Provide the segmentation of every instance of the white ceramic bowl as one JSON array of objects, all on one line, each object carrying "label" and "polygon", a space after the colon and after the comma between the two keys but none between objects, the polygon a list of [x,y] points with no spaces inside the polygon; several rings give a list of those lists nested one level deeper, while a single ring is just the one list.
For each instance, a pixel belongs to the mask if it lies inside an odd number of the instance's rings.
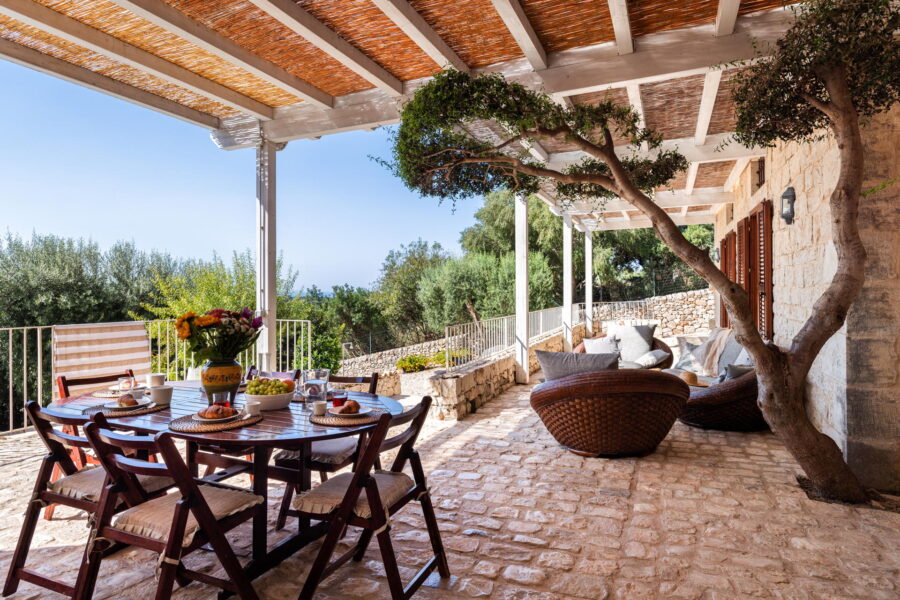
[{"label": "white ceramic bowl", "polygon": [[259,402],[261,410],[266,411],[277,410],[285,408],[289,406],[294,393],[292,392],[274,395],[257,395],[245,394],[246,400]]}]

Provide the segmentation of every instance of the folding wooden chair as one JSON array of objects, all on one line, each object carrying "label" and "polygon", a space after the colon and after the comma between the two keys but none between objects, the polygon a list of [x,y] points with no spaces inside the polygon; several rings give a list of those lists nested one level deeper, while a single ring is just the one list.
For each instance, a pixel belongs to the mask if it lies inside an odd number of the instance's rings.
[{"label": "folding wooden chair", "polygon": [[[37,402],[31,401],[25,405],[32,424],[48,451],[39,468],[37,478],[25,516],[20,534],[3,591],[4,597],[17,591],[18,583],[23,580],[74,598],[84,570],[84,562],[75,586],[41,575],[26,568],[25,565],[41,508],[50,504],[60,504],[85,511],[90,515],[96,514],[106,477],[105,469],[98,467],[89,467],[79,470],[72,458],[73,450],[80,452],[90,448],[87,438],[57,430],[54,425],[74,429],[84,420],[76,418],[61,418],[44,413]],[[162,493],[174,483],[168,477],[142,476],[135,483],[134,494],[125,500],[125,507],[129,502],[138,503]],[[61,478],[51,482],[51,474],[58,467],[63,474]]]},{"label": "folding wooden chair", "polygon": [[[339,567],[351,559],[361,561],[373,535],[377,537],[391,593],[392,600],[408,600],[436,567],[443,578],[451,576],[420,458],[414,446],[431,404],[431,398],[426,396],[418,406],[397,417],[383,415],[366,443],[355,472],[340,474],[296,498],[293,502],[299,517],[327,521],[330,526],[300,594],[298,600],[312,600],[318,585]],[[404,589],[390,537],[390,517],[412,500],[418,500],[421,504],[434,555]],[[357,544],[332,562],[332,555],[347,525],[362,527],[363,531]],[[371,470],[380,452],[400,447],[390,471]],[[403,433],[385,440],[389,427],[411,424]],[[408,461],[412,470],[413,478],[402,472]]]},{"label": "folding wooden chair", "polygon": [[246,382],[257,376],[284,379],[291,379],[296,382],[300,377],[300,369],[288,371],[260,372],[255,365],[251,365],[248,369],[245,378]]},{"label": "folding wooden chair", "polygon": [[[83,599],[90,599],[104,553],[109,543],[122,543],[149,549],[160,554],[160,572],[155,598],[159,600],[169,600],[175,581],[185,585],[191,581],[199,581],[238,595],[242,600],[259,600],[224,534],[266,509],[263,497],[242,489],[195,480],[178,450],[170,433],[162,432],[153,437],[118,434],[102,426],[100,418],[84,427],[87,437],[109,477],[99,502],[93,542],[88,552]],[[173,479],[179,491],[143,502],[120,512],[113,508],[123,499],[135,495],[137,476],[165,476]],[[227,573],[228,580],[187,569],[182,563],[182,557],[206,544],[210,545]],[[126,455],[135,452],[161,455],[164,465]]]},{"label": "folding wooden chair", "polygon": [[[356,462],[359,456],[359,448],[364,439],[356,435],[315,442],[310,445],[310,454],[306,461],[305,468],[318,472],[322,482],[327,481],[329,473],[335,473]],[[379,373],[375,372],[370,376],[331,376],[328,382],[347,384],[369,384],[368,393],[376,395]],[[295,483],[287,483],[275,527],[277,531],[284,527],[294,493],[300,487]],[[299,461],[299,453],[294,450],[284,450],[275,455],[276,466],[299,470],[302,466]],[[376,463],[376,468],[380,468],[380,463]]]}]

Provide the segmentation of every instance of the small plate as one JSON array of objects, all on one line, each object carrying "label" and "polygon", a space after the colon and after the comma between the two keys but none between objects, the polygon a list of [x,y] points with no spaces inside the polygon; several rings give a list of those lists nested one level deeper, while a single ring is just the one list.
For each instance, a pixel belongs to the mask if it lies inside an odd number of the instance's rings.
[{"label": "small plate", "polygon": [[104,408],[115,410],[135,410],[145,408],[151,404],[151,400],[147,399],[142,399],[144,400],[139,400],[137,405],[131,406],[120,406],[117,401],[104,404]]},{"label": "small plate", "polygon": [[371,413],[373,409],[368,407],[361,407],[358,413],[352,413],[348,414],[336,412],[339,408],[328,408],[327,413],[332,416],[339,417],[344,417],[353,418],[365,416]]},{"label": "small plate", "polygon": [[120,389],[117,384],[109,387],[108,389],[111,391],[116,392],[129,393],[132,389],[137,390],[146,390],[146,384],[137,384],[134,388],[130,388]]},{"label": "small plate", "polygon": [[194,414],[192,418],[197,421],[204,423],[222,423],[227,422],[238,419],[244,416],[244,412],[238,412],[238,413],[229,417],[222,418],[212,419],[201,417],[197,414]]}]

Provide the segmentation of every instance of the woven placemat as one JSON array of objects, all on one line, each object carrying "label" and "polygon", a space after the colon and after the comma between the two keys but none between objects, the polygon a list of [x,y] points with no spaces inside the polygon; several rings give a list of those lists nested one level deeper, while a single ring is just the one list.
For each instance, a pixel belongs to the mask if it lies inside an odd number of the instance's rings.
[{"label": "woven placemat", "polygon": [[334,427],[349,427],[370,424],[376,422],[385,411],[379,410],[373,410],[370,415],[362,417],[345,417],[329,415],[311,415],[309,418],[311,422],[318,425]]},{"label": "woven placemat", "polygon": [[192,415],[187,415],[173,420],[168,424],[171,430],[183,433],[208,433],[224,431],[238,428],[255,424],[259,422],[263,419],[262,415],[251,416],[231,421],[220,423],[206,423],[194,419]]},{"label": "woven placemat", "polygon": [[112,418],[130,416],[137,416],[149,414],[162,411],[170,407],[167,405],[154,405],[152,404],[145,408],[130,410],[119,410],[108,408],[104,406],[96,406],[85,409],[82,413],[87,416],[91,416],[99,412],[104,414],[104,416]]}]

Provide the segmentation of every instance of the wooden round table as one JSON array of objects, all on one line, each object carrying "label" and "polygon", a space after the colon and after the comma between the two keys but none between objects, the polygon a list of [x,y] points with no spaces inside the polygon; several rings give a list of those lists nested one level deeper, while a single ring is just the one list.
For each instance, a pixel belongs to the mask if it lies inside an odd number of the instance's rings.
[{"label": "wooden round table", "polygon": [[[310,422],[310,406],[294,401],[285,409],[263,412],[263,421],[236,429],[211,433],[186,433],[169,430],[169,423],[174,419],[195,413],[209,405],[198,384],[191,382],[172,382],[174,389],[172,403],[168,409],[144,415],[109,417],[109,422],[117,428],[150,435],[166,431],[188,442],[188,461],[197,476],[197,462],[225,469],[207,478],[212,481],[219,481],[247,471],[253,478],[252,491],[268,500],[268,481],[271,476],[279,480],[297,482],[303,491],[311,487],[309,469],[301,468],[299,473],[269,464],[273,449],[288,449],[298,451],[299,465],[304,465],[312,442],[364,433],[375,427],[374,423],[351,427],[326,427]],[[254,518],[252,540],[252,559],[246,568],[249,577],[254,578],[269,570],[306,545],[325,534],[328,523],[321,522],[313,526],[302,521],[298,532],[284,539],[272,548],[268,548],[266,515]],[[84,414],[86,410],[113,401],[86,394],[55,401],[43,409],[47,413],[71,418],[83,416],[85,423],[91,418]],[[385,410],[395,415],[403,412],[402,405],[390,397],[349,391],[349,396],[362,406]],[[253,455],[252,462],[224,455],[197,452],[198,447],[215,447],[237,455]],[[237,408],[243,408],[244,394],[238,394],[235,404]]]}]

